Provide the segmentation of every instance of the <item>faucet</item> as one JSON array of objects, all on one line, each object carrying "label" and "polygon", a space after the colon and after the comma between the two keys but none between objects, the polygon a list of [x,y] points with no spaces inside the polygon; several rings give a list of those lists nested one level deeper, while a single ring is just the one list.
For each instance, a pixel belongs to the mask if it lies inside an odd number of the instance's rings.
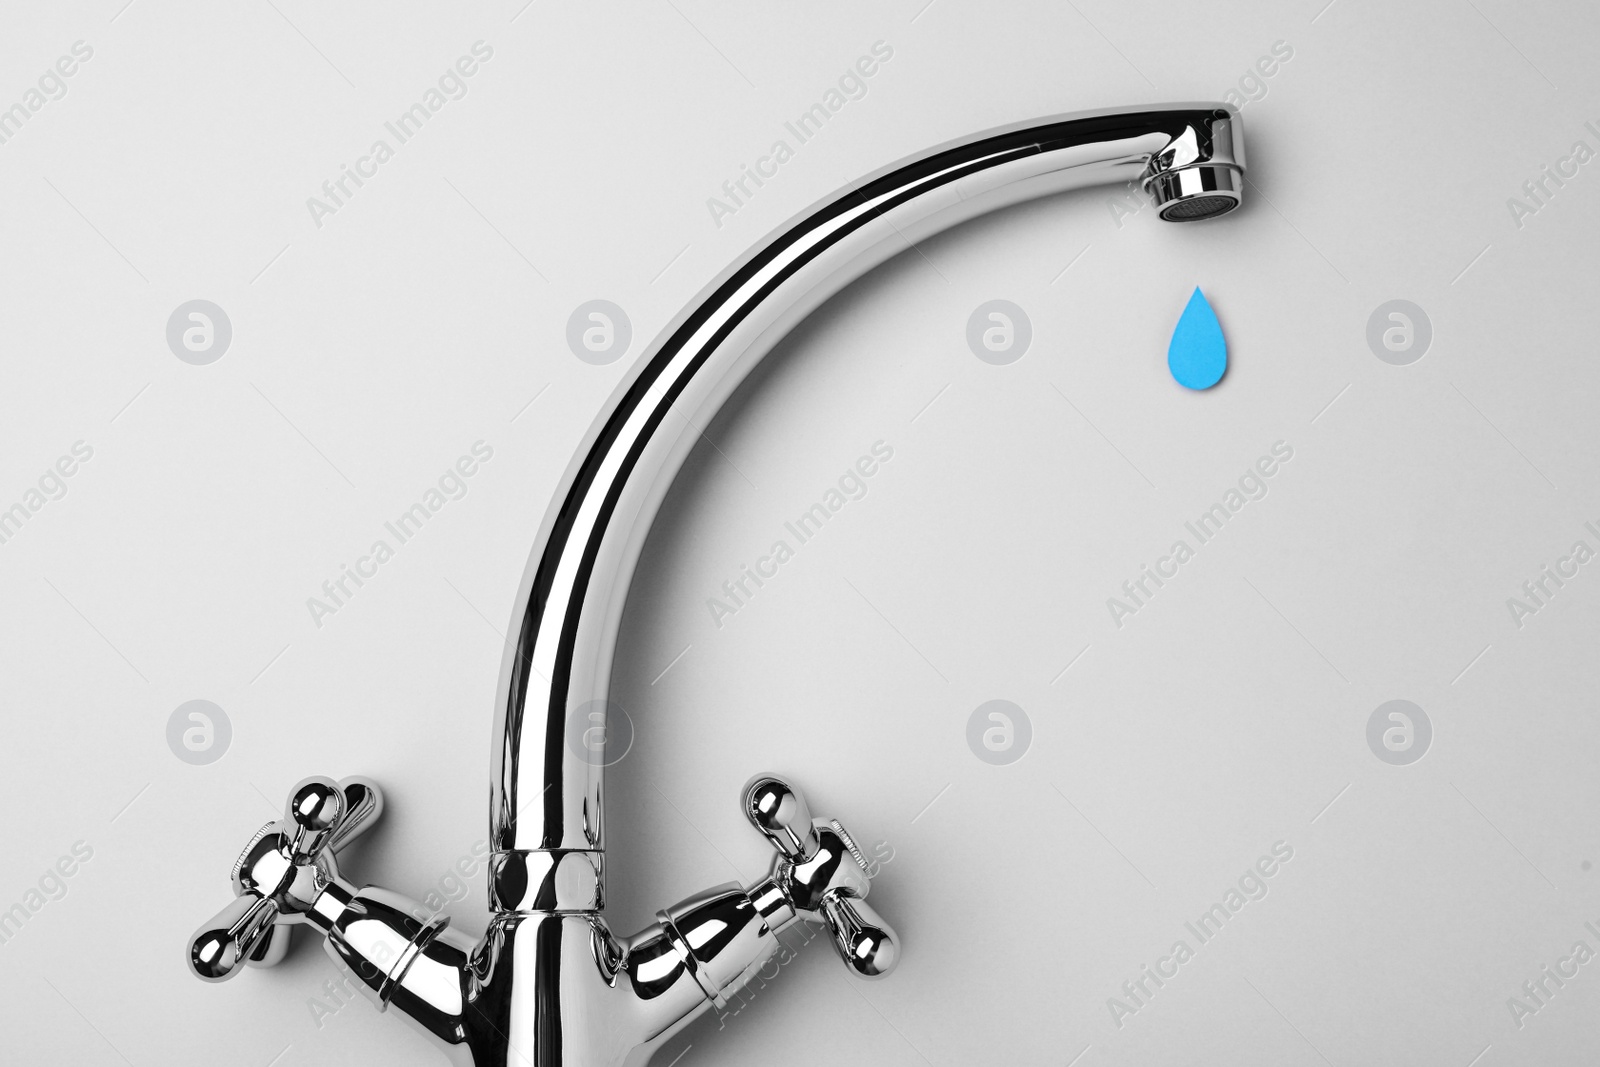
[{"label": "faucet", "polygon": [[380,1012],[392,1006],[462,1067],[642,1067],[666,1040],[711,1006],[722,1007],[779,947],[777,934],[799,921],[825,926],[842,961],[859,978],[882,978],[899,962],[899,939],[868,904],[868,862],[839,820],[814,817],[800,789],[770,774],[757,775],[743,787],[741,810],[775,850],[768,875],[750,885],[722,884],[658,912],[656,922],[631,937],[617,937],[604,920],[604,848],[602,790],[612,660],[629,583],[655,511],[709,416],[786,332],[841,287],[915,242],[985,212],[1053,193],[1107,184],[1142,184],[1164,221],[1185,222],[1222,216],[1242,201],[1244,159],[1239,115],[1223,103],[1198,103],[1072,114],[1002,127],[925,151],[870,175],[802,212],[722,273],[663,331],[609,399],[558,486],[521,582],[498,689],[491,778],[488,930],[475,940],[402,894],[345,880],[337,855],[381,815],[380,788],[366,778],[306,778],[292,790],[283,817],[255,833],[232,868],[233,902],[194,934],[188,958],[195,975],[212,982],[284,959],[295,926],[311,926]]}]

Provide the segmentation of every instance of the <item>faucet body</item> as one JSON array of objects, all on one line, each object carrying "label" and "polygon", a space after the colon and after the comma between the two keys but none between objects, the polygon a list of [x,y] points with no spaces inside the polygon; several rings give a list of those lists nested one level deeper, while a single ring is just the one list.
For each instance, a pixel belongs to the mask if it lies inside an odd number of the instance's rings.
[{"label": "faucet body", "polygon": [[800,214],[719,277],[644,352],[588,433],[539,531],[516,601],[517,638],[505,656],[498,690],[491,781],[490,925],[482,939],[470,939],[404,896],[344,880],[335,855],[382,810],[378,789],[364,779],[307,779],[296,788],[282,820],[262,828],[234,866],[235,902],[197,933],[189,957],[197,975],[221,981],[247,962],[265,966],[283,958],[293,926],[310,924],[380,1009],[394,1007],[464,1067],[643,1065],[665,1040],[709,1007],[724,1004],[779,947],[778,933],[800,920],[825,924],[841,957],[859,977],[878,977],[893,967],[899,950],[893,933],[866,903],[867,862],[838,821],[813,818],[798,790],[770,776],[753,778],[742,797],[745,814],[776,849],[771,873],[749,887],[725,884],[657,913],[657,921],[632,937],[618,938],[605,923],[603,775],[612,658],[630,579],[655,512],[707,419],[782,335],[841,287],[920,239],[985,212],[1048,194],[1099,185],[1143,183],[1165,221],[1187,221],[1222,214],[1240,203],[1244,161],[1238,115],[1221,104],[1183,104],[1116,112],[1089,112],[1010,126],[933,149],[878,172]]}]

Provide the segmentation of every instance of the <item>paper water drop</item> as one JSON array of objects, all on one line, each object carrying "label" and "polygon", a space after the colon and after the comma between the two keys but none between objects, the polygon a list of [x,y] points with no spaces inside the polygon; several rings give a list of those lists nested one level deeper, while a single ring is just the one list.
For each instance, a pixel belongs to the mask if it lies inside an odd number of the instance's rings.
[{"label": "paper water drop", "polygon": [[1168,363],[1171,374],[1180,385],[1193,390],[1209,389],[1222,379],[1227,367],[1226,342],[1216,315],[1200,289],[1196,287],[1174,330],[1169,346]]}]

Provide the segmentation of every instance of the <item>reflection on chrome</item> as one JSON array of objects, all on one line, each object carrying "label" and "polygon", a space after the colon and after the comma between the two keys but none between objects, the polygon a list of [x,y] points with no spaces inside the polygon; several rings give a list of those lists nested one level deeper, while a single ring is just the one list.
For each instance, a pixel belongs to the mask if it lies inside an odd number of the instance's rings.
[{"label": "reflection on chrome", "polygon": [[658,505],[703,425],[755,364],[789,329],[845,284],[919,240],[988,211],[1060,191],[1140,181],[1166,221],[1191,221],[1225,214],[1240,203],[1244,163],[1238,115],[1219,103],[1071,115],[1003,128],[933,149],[867,177],[794,219],[721,275],[656,339],[611,398],[569,467],[537,536],[516,604],[517,641],[505,656],[498,693],[491,782],[490,926],[481,941],[459,934],[417,902],[377,887],[359,888],[342,877],[336,855],[382,813],[382,794],[369,780],[308,778],[295,787],[283,816],[252,837],[233,869],[234,902],[197,932],[190,949],[191,969],[209,982],[230,978],[244,962],[266,967],[284,958],[294,926],[311,925],[380,1011],[392,1006],[461,1064],[476,1067],[645,1065],[657,1047],[710,1006],[722,1006],[777,949],[776,933],[801,920],[825,926],[844,964],[863,979],[885,976],[899,959],[897,936],[867,903],[867,863],[839,821],[813,817],[799,789],[771,776],[756,776],[744,789],[743,811],[775,849],[770,873],[752,886],[720,885],[657,913],[657,921],[632,937],[616,937],[603,919],[603,758],[568,738],[583,735],[607,700],[617,631],[632,572]]}]

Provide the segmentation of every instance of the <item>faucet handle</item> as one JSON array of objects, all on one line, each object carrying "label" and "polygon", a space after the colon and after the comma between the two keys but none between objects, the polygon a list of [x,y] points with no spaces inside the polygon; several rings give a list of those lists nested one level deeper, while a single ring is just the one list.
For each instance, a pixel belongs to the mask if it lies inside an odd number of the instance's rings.
[{"label": "faucet handle", "polygon": [[267,945],[277,928],[278,907],[271,898],[248,893],[234,899],[198,931],[192,940],[189,960],[192,971],[204,981],[220,982],[232,977],[249,958]]},{"label": "faucet handle", "polygon": [[859,977],[872,979],[886,976],[898,963],[899,947],[897,935],[866,901],[839,891],[825,897],[821,905],[837,951],[844,962]]},{"label": "faucet handle", "polygon": [[384,810],[381,790],[369,779],[353,776],[338,782],[320,775],[298,782],[287,801],[282,820],[268,823],[253,835],[234,864],[231,877],[236,898],[196,932],[190,944],[190,969],[204,981],[221,982],[237,974],[243,963],[269,967],[283,960],[289,948],[293,926],[302,922],[319,895],[339,875],[335,856],[372,825]]},{"label": "faucet handle", "polygon": [[798,788],[778,777],[768,774],[758,774],[747,783],[742,792],[742,808],[747,818],[769,841],[784,859],[802,861],[814,856],[818,846],[810,809],[803,795]]},{"label": "faucet handle", "polygon": [[310,862],[326,848],[346,812],[345,795],[336,782],[324,776],[311,776],[297,784],[286,804],[282,824],[289,832],[289,857],[293,862],[302,864]]},{"label": "faucet handle", "polygon": [[377,784],[361,776],[351,776],[337,782],[325,776],[311,776],[297,784],[286,804],[282,825],[289,828],[292,854],[304,862],[325,851],[337,853],[372,826],[383,811],[382,793]]},{"label": "faucet handle", "polygon": [[382,793],[376,783],[362,776],[348,776],[338,783],[344,799],[343,814],[327,843],[328,850],[336,854],[343,851],[352,841],[370,829],[382,814],[384,805]]},{"label": "faucet handle", "polygon": [[[809,882],[811,893],[822,892],[815,909],[830,929],[835,948],[843,962],[860,978],[873,979],[885,976],[896,966],[899,956],[899,940],[894,931],[864,899],[870,891],[870,865],[857,844],[839,821],[817,819],[814,826],[819,842],[817,862],[796,867],[791,873],[790,884],[798,887],[803,882]],[[824,862],[829,854],[837,858],[830,863]]]},{"label": "faucet handle", "polygon": [[[337,782],[325,776],[311,776],[296,784],[286,804],[282,821],[270,825],[258,838],[276,830],[286,838],[280,850],[286,859],[301,865],[314,863],[319,856],[338,853],[371,827],[383,811],[383,795],[375,782],[360,776],[351,776]],[[240,859],[240,868],[248,862],[256,841],[252,841]]]},{"label": "faucet handle", "polygon": [[869,862],[839,820],[814,818],[801,790],[773,774],[759,774],[749,781],[742,792],[742,808],[747,818],[776,848],[772,880],[799,917],[829,926],[835,948],[846,965],[861,978],[878,978],[890,972],[899,960],[898,939],[891,927],[863,900],[870,889]]}]

